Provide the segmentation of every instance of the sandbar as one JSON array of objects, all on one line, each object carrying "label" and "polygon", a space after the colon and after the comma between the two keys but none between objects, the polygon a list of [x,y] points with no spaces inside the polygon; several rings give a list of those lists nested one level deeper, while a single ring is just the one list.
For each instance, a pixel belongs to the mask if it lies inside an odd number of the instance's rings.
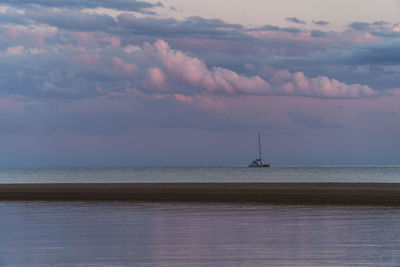
[{"label": "sandbar", "polygon": [[400,206],[400,183],[74,183],[26,184],[0,184],[0,200],[105,200],[119,200],[165,202],[177,201],[196,202],[248,202],[286,204],[313,204],[368,205],[391,205]]}]

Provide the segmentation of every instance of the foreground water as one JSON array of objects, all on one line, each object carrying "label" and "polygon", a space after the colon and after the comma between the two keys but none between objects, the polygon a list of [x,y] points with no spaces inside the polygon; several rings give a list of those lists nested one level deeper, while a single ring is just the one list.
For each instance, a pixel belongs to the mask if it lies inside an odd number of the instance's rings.
[{"label": "foreground water", "polygon": [[320,166],[310,167],[282,167],[260,168],[234,167],[177,167],[153,168],[149,167],[137,168],[36,168],[14,169],[0,169],[0,183],[98,183],[131,182],[396,182],[400,182],[400,167],[396,166],[345,167],[341,166]]},{"label": "foreground water", "polygon": [[398,266],[400,262],[400,210],[396,208],[382,207],[299,206],[208,204],[110,202],[0,202],[0,266],[179,266],[376,266]]},{"label": "foreground water", "polygon": [[[127,202],[48,202],[0,201],[0,266],[12,267],[17,266],[400,266],[400,211],[399,207],[319,206],[301,206],[253,204],[155,203]],[[0,183],[50,183],[153,182],[396,182],[400,182],[400,167],[274,167],[266,169],[253,169],[237,167],[191,168],[71,168],[29,169],[0,169]]]}]

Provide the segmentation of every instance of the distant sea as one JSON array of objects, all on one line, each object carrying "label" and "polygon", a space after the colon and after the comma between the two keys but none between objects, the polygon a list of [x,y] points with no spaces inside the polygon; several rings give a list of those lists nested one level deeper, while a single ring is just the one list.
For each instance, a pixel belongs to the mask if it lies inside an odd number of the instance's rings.
[{"label": "distant sea", "polygon": [[[372,206],[327,206],[205,203],[150,203],[130,201],[0,201],[0,266],[12,267],[19,266],[230,266],[400,266],[400,209],[396,207]],[[251,169],[242,167],[148,168],[53,168],[31,169],[0,169],[0,183],[155,182],[357,182],[400,182],[400,167],[314,167],[272,167],[268,169]]]},{"label": "distant sea", "polygon": [[269,168],[225,167],[139,167],[131,168],[127,167],[123,168],[33,168],[11,169],[0,169],[0,183],[116,183],[139,182],[393,182],[395,183],[400,182],[400,166],[289,166],[274,166]]}]

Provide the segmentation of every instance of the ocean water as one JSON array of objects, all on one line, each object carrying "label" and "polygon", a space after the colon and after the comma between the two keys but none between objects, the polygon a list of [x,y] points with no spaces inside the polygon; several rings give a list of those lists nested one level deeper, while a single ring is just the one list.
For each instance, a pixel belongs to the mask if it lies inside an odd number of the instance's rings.
[{"label": "ocean water", "polygon": [[285,167],[274,167],[268,168],[224,167],[168,167],[104,168],[35,168],[13,169],[0,169],[0,183],[103,183],[136,182],[393,182],[395,183],[400,182],[400,166],[371,166],[367,167],[353,166],[346,167],[340,166],[319,166],[311,167],[307,166]]},{"label": "ocean water", "polygon": [[[197,203],[150,203],[125,201],[0,201],[0,266],[10,267],[19,266],[256,266],[400,266],[400,208],[377,206],[329,206]],[[327,182],[400,182],[400,167],[274,167],[266,169],[252,169],[241,167],[151,168],[74,168],[0,169],[0,183],[35,183],[124,182]]]},{"label": "ocean water", "polygon": [[400,209],[387,207],[327,206],[298,206],[276,205],[168,203],[112,202],[20,202],[0,202],[0,266],[12,267],[17,266],[400,266]]}]

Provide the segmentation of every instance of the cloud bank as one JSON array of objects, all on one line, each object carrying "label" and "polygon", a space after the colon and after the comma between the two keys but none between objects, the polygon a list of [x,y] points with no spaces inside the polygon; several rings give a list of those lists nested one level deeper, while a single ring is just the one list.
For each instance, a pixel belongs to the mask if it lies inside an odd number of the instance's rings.
[{"label": "cloud bank", "polygon": [[164,40],[158,40],[152,45],[146,45],[147,52],[155,55],[160,60],[160,64],[164,70],[168,75],[168,80],[172,83],[169,87],[187,86],[190,88],[197,88],[196,92],[204,92],[209,94],[246,95],[282,95],[303,96],[325,98],[358,98],[373,97],[379,95],[374,90],[365,85],[355,84],[348,85],[333,79],[323,76],[312,78],[308,78],[301,72],[291,73],[287,70],[282,70],[275,72],[270,82],[259,76],[247,76],[239,74],[231,70],[219,67],[207,67],[205,62],[195,57],[191,57],[180,51],[173,50]]},{"label": "cloud bank", "polygon": [[0,3],[16,7],[39,7],[62,8],[74,9],[93,8],[100,8],[100,7],[126,11],[131,11],[147,13],[154,13],[148,9],[156,7],[161,7],[164,5],[162,3],[158,2],[154,4],[145,1],[129,0],[117,0],[112,2],[104,0],[74,0],[66,1],[62,0],[58,1],[46,0],[5,0]]},{"label": "cloud bank", "polygon": [[[13,130],[23,132],[25,122],[30,125],[31,132],[75,131],[81,133],[105,132],[110,133],[132,132],[141,127],[187,128],[223,130],[266,125],[291,127],[295,124],[314,129],[348,127],[351,123],[339,123],[330,116],[313,116],[315,103],[353,103],[394,98],[396,94],[389,94],[398,84],[400,77],[397,54],[399,26],[382,21],[351,23],[344,31],[331,31],[326,20],[313,21],[311,25],[295,17],[287,18],[292,27],[268,24],[258,27],[250,27],[217,19],[190,17],[183,19],[159,16],[154,13],[162,4],[137,1],[9,1],[2,2],[3,8],[0,12],[0,33],[5,37],[0,39],[0,92],[4,105],[3,111],[11,117]],[[190,114],[199,121],[194,121],[184,114]],[[263,113],[261,121],[253,119]],[[94,12],[86,9],[99,9]]]}]

